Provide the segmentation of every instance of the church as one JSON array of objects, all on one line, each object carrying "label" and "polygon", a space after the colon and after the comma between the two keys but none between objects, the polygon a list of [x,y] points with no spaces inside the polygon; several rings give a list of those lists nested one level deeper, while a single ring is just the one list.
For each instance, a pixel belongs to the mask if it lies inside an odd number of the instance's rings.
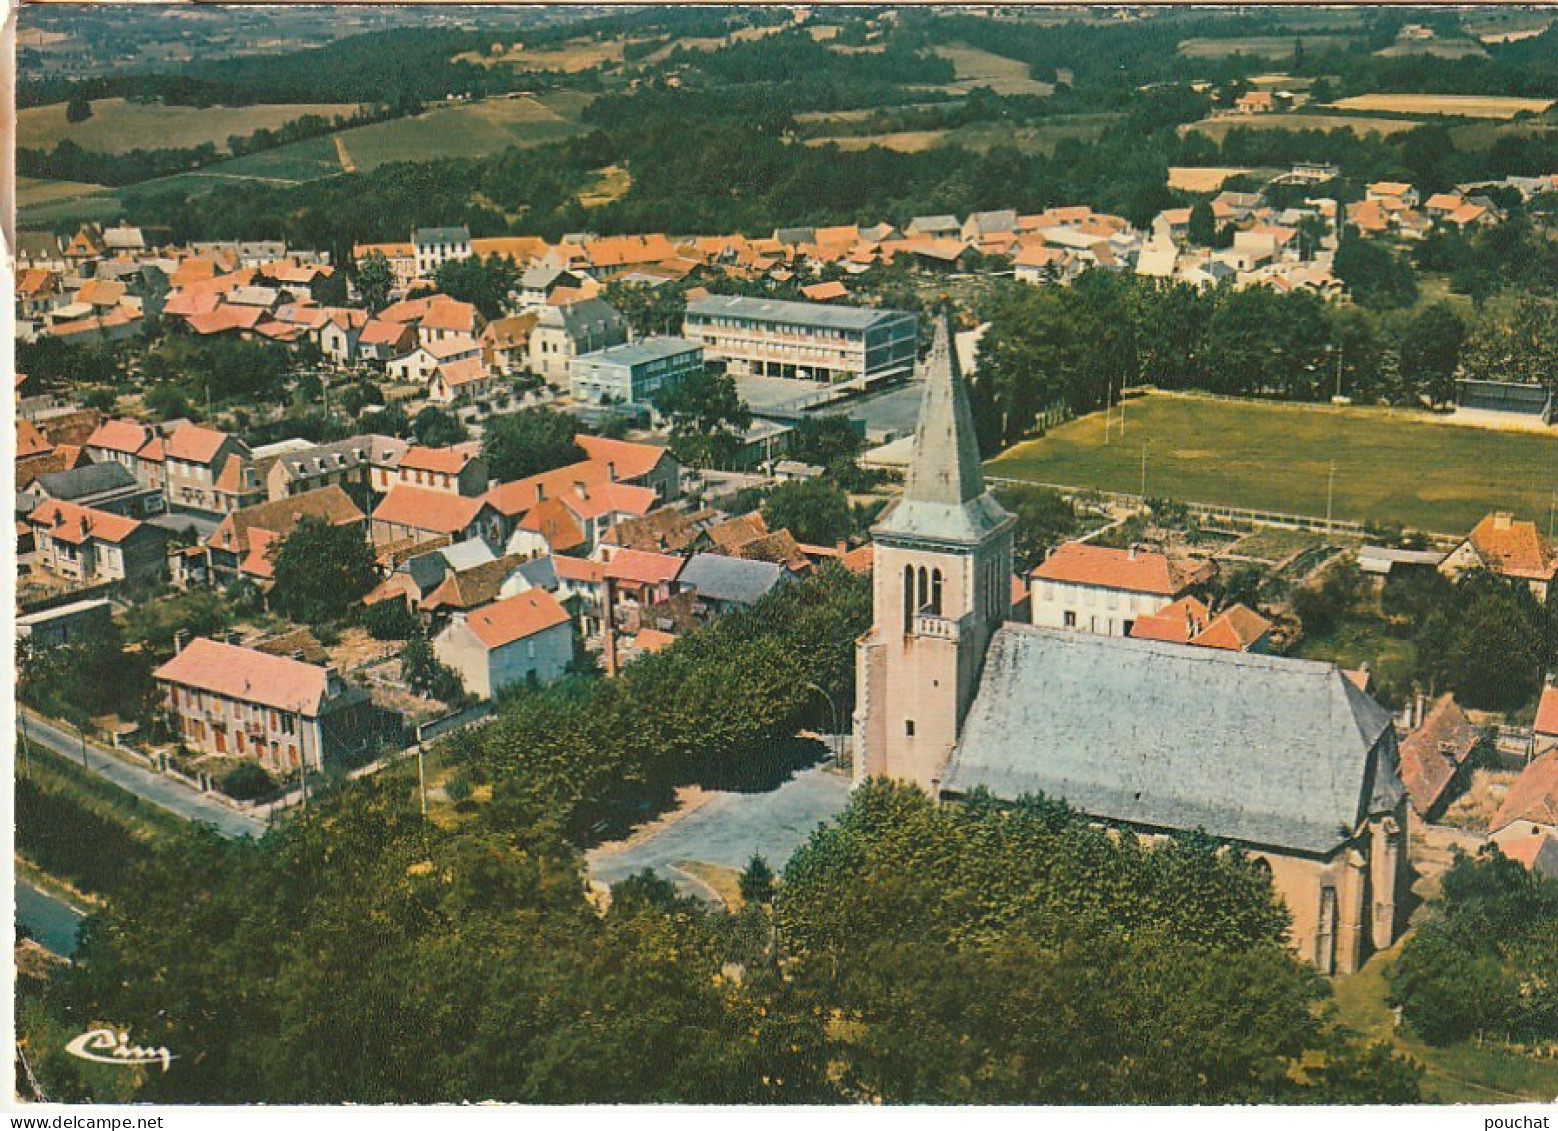
[{"label": "church", "polygon": [[1399,777],[1395,736],[1389,713],[1330,663],[1010,623],[1014,520],[985,488],[967,395],[945,315],[937,326],[905,490],[874,528],[874,625],[857,643],[856,776],[908,779],[939,799],[954,800],[981,788],[1007,800],[1034,793],[1064,800],[1098,822],[1148,838],[1198,828],[1263,860],[1292,915],[1291,944],[1325,974],[1350,972],[1394,941],[1403,924],[1411,876],[1406,853],[1406,794]]}]

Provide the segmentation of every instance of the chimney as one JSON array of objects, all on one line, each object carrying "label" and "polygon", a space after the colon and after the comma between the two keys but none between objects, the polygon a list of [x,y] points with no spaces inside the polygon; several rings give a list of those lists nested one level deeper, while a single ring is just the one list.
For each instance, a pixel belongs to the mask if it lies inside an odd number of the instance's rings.
[{"label": "chimney", "polygon": [[1512,512],[1504,511],[1500,511],[1494,513],[1494,529],[1502,531],[1511,529],[1513,518]]},{"label": "chimney", "polygon": [[1128,560],[1135,560],[1137,552],[1137,547],[1133,544],[1127,549]]},{"label": "chimney", "polygon": [[608,482],[616,482],[615,465],[613,461],[608,461],[606,465],[606,471]]},{"label": "chimney", "polygon": [[536,486],[536,494],[537,502],[544,501],[545,499],[545,485],[544,481],[538,480]]},{"label": "chimney", "polygon": [[583,499],[587,497],[587,487],[583,481],[575,481],[573,485],[576,494],[578,498]]},{"label": "chimney", "polygon": [[175,631],[173,640],[176,654],[182,652],[187,642],[189,633],[187,629],[179,629]]}]

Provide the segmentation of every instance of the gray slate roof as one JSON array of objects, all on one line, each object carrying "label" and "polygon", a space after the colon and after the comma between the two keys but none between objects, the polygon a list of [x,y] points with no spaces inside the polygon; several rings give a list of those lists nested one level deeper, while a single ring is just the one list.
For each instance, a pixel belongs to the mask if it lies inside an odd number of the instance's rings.
[{"label": "gray slate roof", "polygon": [[513,571],[514,575],[521,576],[533,587],[555,593],[559,587],[559,581],[554,562],[550,555],[530,559],[522,563]]},{"label": "gray slate roof", "polygon": [[982,785],[1003,799],[1036,792],[1065,800],[1089,816],[1159,831],[1201,829],[1223,839],[1326,856],[1345,842],[1368,814],[1392,811],[1405,794],[1399,778],[1394,734],[1388,712],[1347,680],[1333,664],[1010,624],[992,639],[979,690],[942,788],[963,795]]},{"label": "gray slate roof", "polygon": [[88,464],[69,470],[40,475],[34,482],[41,493],[52,499],[70,501],[111,492],[135,488],[137,484],[136,477],[116,462],[106,461],[100,463]]},{"label": "gray slate roof", "polygon": [[561,327],[572,339],[579,339],[606,332],[625,329],[625,322],[620,313],[606,301],[598,298],[592,298],[558,307],[548,307],[539,314],[539,325],[550,327]]},{"label": "gray slate roof", "polygon": [[700,553],[693,556],[678,574],[677,584],[681,589],[693,589],[701,599],[749,605],[755,603],[773,589],[783,578],[784,568],[776,563],[735,558],[714,554]]},{"label": "gray slate roof", "polygon": [[702,350],[701,344],[679,337],[655,336],[641,339],[636,342],[619,344],[576,356],[575,360],[581,362],[596,362],[627,366],[633,366]]},{"label": "gray slate roof", "polygon": [[417,228],[413,234],[413,243],[417,245],[450,244],[457,244],[469,242],[470,238],[469,230],[466,226],[450,227]]},{"label": "gray slate roof", "polygon": [[759,322],[806,325],[835,330],[863,331],[889,321],[913,316],[900,311],[868,309],[837,305],[720,295],[710,295],[687,303],[686,312],[689,316],[714,318],[725,317],[744,318]]}]

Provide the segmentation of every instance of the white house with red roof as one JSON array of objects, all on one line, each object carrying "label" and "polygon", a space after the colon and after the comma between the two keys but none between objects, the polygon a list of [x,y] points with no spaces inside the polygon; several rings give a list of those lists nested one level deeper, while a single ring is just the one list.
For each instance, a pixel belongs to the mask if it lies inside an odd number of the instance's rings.
[{"label": "white house with red roof", "polygon": [[1187,567],[1155,551],[1105,547],[1070,541],[1057,548],[1044,562],[1030,571],[1032,623],[1044,627],[1074,629],[1112,636],[1129,636],[1137,619],[1159,612],[1187,593],[1191,586],[1209,572],[1209,567]]},{"label": "white house with red roof", "polygon": [[163,486],[165,459],[163,438],[154,428],[141,422],[124,419],[105,419],[82,446],[92,462],[115,462],[126,468],[142,486],[161,490]]},{"label": "white house with red roof", "polygon": [[170,507],[213,513],[226,513],[265,498],[265,488],[262,478],[253,470],[252,453],[242,440],[225,432],[192,424],[186,424],[177,428],[164,442],[165,490]]},{"label": "white house with red roof", "polygon": [[58,575],[85,584],[151,580],[165,572],[168,532],[150,523],[61,500],[48,500],[33,508],[25,522],[32,533],[37,563]]},{"label": "white house with red roof", "polygon": [[468,443],[440,448],[414,445],[406,449],[397,465],[398,483],[470,497],[482,495],[488,488],[487,461],[481,454],[479,444]]},{"label": "white house with red roof", "polygon": [[305,766],[317,770],[335,755],[359,749],[371,733],[372,707],[366,692],[344,681],[334,668],[198,637],[154,672],[165,713],[184,746],[203,753],[254,757],[265,767],[285,773]]},{"label": "white house with red roof", "polygon": [[468,612],[456,612],[449,623],[431,643],[437,659],[459,673],[467,691],[488,699],[509,685],[531,681],[543,686],[563,676],[573,658],[573,631],[568,612],[546,589],[534,588]]},{"label": "white house with red roof", "polygon": [[401,484],[393,487],[372,513],[372,541],[381,550],[398,543],[420,544],[444,537],[454,544],[478,537],[494,548],[501,546],[506,532],[503,517],[483,498],[472,498],[445,491]]}]

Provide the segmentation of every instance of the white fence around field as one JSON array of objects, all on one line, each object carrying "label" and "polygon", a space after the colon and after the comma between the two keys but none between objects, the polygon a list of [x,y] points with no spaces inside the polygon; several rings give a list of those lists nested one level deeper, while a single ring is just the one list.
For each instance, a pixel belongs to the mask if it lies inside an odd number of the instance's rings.
[{"label": "white fence around field", "polygon": [[[1172,499],[1177,504],[1183,506],[1198,520],[1217,520],[1323,533],[1337,533],[1363,537],[1369,534],[1368,526],[1361,522],[1238,507],[1228,505]],[[1098,499],[1121,506],[1138,507],[1143,506],[1143,497],[1135,493],[1118,492],[1089,487],[1051,483],[1006,477],[986,476],[987,483],[996,486],[1031,486],[1053,490],[1069,499]],[[1453,542],[1460,541],[1457,535],[1431,531],[1407,531],[1440,541]]]}]

